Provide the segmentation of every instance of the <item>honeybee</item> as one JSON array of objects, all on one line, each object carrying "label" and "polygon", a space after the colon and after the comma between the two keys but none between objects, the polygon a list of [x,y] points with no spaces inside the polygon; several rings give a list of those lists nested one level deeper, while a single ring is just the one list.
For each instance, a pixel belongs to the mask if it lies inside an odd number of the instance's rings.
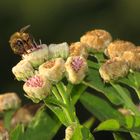
[{"label": "honeybee", "polygon": [[12,34],[9,41],[11,48],[15,54],[24,55],[22,54],[27,54],[31,52],[31,50],[35,50],[33,49],[37,48],[37,45],[32,37],[32,36],[27,33],[24,32],[31,26],[29,25],[28,25],[26,26],[22,28],[21,28],[19,32],[14,32],[16,33]]}]

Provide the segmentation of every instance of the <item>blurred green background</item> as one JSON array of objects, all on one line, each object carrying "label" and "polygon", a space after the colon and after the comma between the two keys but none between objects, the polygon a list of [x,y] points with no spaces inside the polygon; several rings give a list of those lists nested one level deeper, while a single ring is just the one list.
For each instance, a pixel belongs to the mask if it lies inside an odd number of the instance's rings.
[{"label": "blurred green background", "polygon": [[140,44],[140,0],[68,0],[11,0],[13,1],[7,0],[0,1],[0,93],[4,92],[13,91],[18,92],[20,96],[26,99],[23,95],[22,87],[23,83],[15,80],[11,70],[14,65],[16,65],[21,58],[13,53],[10,47],[8,42],[10,37],[14,32],[19,31],[23,27],[29,24],[31,25],[29,31],[34,37],[37,43],[41,39],[43,44],[44,43],[48,44],[53,43],[60,43],[64,41],[71,43],[75,41],[78,41],[81,35],[90,30],[98,28],[104,29],[110,32],[114,39],[122,39],[131,41],[138,45]]},{"label": "blurred green background", "polygon": [[20,57],[14,54],[10,48],[8,41],[11,35],[12,34],[17,31],[21,28],[29,24],[31,25],[29,31],[34,37],[37,43],[41,39],[43,44],[44,43],[48,44],[53,43],[60,43],[65,41],[69,43],[76,41],[78,41],[81,35],[90,30],[98,28],[104,29],[108,31],[113,35],[113,39],[119,39],[128,40],[133,42],[137,45],[140,45],[140,0],[10,0],[1,0],[0,3],[0,93],[4,92],[13,91],[19,93],[19,95],[25,99],[22,88],[23,83],[15,80],[13,75],[11,71],[12,67],[20,60]]}]

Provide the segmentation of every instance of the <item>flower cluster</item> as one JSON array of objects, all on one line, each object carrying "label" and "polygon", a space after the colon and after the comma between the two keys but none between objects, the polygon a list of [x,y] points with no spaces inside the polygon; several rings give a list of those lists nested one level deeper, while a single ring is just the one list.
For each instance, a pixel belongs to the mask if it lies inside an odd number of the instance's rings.
[{"label": "flower cluster", "polygon": [[117,80],[117,79],[125,76],[129,73],[130,69],[134,71],[140,71],[140,51],[139,53],[140,47],[137,47],[132,43],[128,41],[118,40],[111,42],[105,50],[104,52],[105,54],[109,59],[103,64],[102,65],[99,70],[101,76],[105,82],[110,82],[112,80]]},{"label": "flower cluster", "polygon": [[23,86],[24,91],[27,93],[26,96],[31,99],[36,103],[50,95],[52,85],[57,83],[64,77],[66,77],[68,81],[72,83],[73,84],[78,84],[82,82],[82,81],[85,77],[88,71],[87,59],[89,54],[89,53],[98,52],[103,52],[104,50],[112,40],[110,33],[109,33],[104,30],[98,29],[90,31],[81,37],[79,42],[75,42],[70,45],[69,45],[65,42],[58,44],[52,44],[48,45],[44,44],[38,45],[37,49],[29,50],[31,51],[27,54],[22,54],[22,59],[17,65],[12,68],[12,71],[15,76],[17,80],[21,81],[21,80],[25,82]]}]

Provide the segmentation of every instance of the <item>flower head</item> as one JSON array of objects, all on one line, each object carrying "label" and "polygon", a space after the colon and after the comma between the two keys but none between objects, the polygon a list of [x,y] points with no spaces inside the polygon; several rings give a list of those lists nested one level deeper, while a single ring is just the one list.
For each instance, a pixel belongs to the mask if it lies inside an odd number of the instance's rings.
[{"label": "flower head", "polygon": [[47,78],[40,74],[38,74],[28,79],[23,86],[24,91],[26,92],[28,97],[32,100],[37,103],[41,100],[45,98],[49,95],[51,86],[51,84],[49,80]]},{"label": "flower head", "polygon": [[135,45],[132,43],[128,41],[118,40],[115,41],[111,43],[110,44],[105,51],[105,55],[109,57],[109,58],[120,57],[122,56],[125,51],[131,51],[135,49]]},{"label": "flower head", "polygon": [[121,77],[123,77],[127,75],[129,71],[129,67],[126,63],[125,61],[120,58],[117,57],[106,61],[106,63],[105,63],[100,67],[99,72],[101,76],[105,82],[110,82],[112,80],[116,80]]},{"label": "flower head", "polygon": [[65,67],[64,64],[65,66],[65,61],[61,58],[55,58],[57,59],[53,59],[44,63],[41,65],[40,65],[39,69],[39,73],[45,76],[46,76],[46,78],[53,82],[57,82],[61,80],[63,76],[65,71]]},{"label": "flower head", "polygon": [[80,42],[74,42],[76,43],[72,43],[70,46],[70,56],[84,56],[82,57],[86,58],[88,57],[87,46],[86,48],[87,45]]},{"label": "flower head", "polygon": [[38,49],[35,50],[28,54],[23,55],[23,59],[24,59],[30,62],[32,66],[36,68],[37,67],[43,63],[47,60],[48,60],[49,56],[49,51],[47,45],[43,44],[41,44],[39,48],[38,46]]},{"label": "flower head", "polygon": [[49,53],[50,55],[49,56],[52,60],[52,58],[56,58],[60,57],[64,58],[64,59],[68,57],[69,53],[69,47],[67,43],[65,42],[58,44],[50,44],[49,47]]},{"label": "flower head", "polygon": [[0,95],[0,112],[5,111],[11,109],[15,109],[19,107],[21,102],[21,101],[17,95],[16,93],[12,92],[10,93],[5,93]]},{"label": "flower head", "polygon": [[21,60],[17,65],[12,68],[12,71],[15,76],[17,80],[21,81],[21,80],[25,81],[30,77],[34,75],[34,70],[31,64],[29,64],[31,63],[26,60]]},{"label": "flower head", "polygon": [[89,52],[100,52],[104,51],[104,50],[109,44],[112,40],[112,38],[110,34],[110,33],[107,32],[107,31],[99,29],[95,29],[97,30],[93,30],[88,32],[80,38],[80,42],[85,43],[83,44],[87,44],[88,48],[87,46]]},{"label": "flower head", "polygon": [[72,56],[68,58],[65,64],[66,72],[66,76],[69,81],[74,84],[78,84],[83,80],[86,75],[87,69],[88,71],[88,66],[85,58],[84,58],[80,56]]},{"label": "flower head", "polygon": [[130,69],[138,71],[140,71],[140,53],[139,53],[135,51],[128,51],[124,52],[124,53],[122,57],[123,60],[127,63],[130,68]]}]

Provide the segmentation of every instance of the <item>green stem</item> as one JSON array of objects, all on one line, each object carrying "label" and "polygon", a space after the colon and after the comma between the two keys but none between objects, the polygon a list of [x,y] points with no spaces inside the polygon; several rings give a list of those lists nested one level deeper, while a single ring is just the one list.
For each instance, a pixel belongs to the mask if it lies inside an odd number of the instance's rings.
[{"label": "green stem", "polygon": [[74,106],[71,101],[70,94],[70,90],[68,95],[68,92],[67,94],[64,88],[64,86],[62,82],[59,82],[56,86],[59,92],[59,93],[61,96],[65,105],[67,106],[64,108],[63,109],[68,119],[70,124],[74,122],[75,122],[79,123],[78,119],[77,119]]},{"label": "green stem", "polygon": [[62,101],[61,97],[58,92],[55,86],[54,88],[53,86],[52,91],[52,92],[57,99],[57,100]]}]

